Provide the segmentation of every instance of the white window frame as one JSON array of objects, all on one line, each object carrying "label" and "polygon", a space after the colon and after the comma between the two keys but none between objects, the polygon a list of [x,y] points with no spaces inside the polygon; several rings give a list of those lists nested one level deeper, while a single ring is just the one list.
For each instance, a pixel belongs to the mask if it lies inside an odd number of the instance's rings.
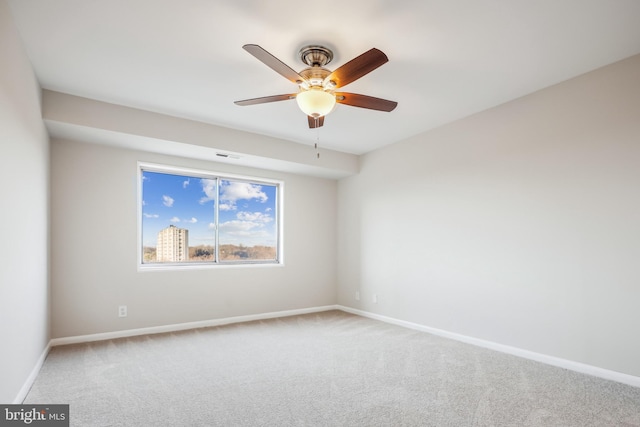
[{"label": "white window frame", "polygon": [[[283,239],[283,231],[284,181],[252,176],[225,173],[214,171],[138,161],[137,166],[137,265],[138,271],[184,270],[199,269],[210,269],[236,267],[248,268],[253,267],[263,267],[284,266]],[[216,252],[215,261],[208,262],[180,263],[143,263],[143,256],[142,222],[143,214],[143,192],[142,181],[143,171],[171,174],[195,178],[201,178],[244,181],[257,184],[276,186],[275,218],[277,230],[276,260],[220,261],[217,253],[219,249],[218,232],[218,199],[214,210],[215,230],[215,248]]]}]

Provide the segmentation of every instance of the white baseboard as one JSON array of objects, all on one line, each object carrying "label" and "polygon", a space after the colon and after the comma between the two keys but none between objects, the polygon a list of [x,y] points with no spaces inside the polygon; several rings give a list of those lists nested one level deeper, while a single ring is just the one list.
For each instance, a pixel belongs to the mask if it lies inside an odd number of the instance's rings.
[{"label": "white baseboard", "polygon": [[626,374],[556,357],[530,351],[493,342],[480,339],[422,325],[393,318],[345,306],[337,305],[338,309],[349,313],[424,332],[501,352],[532,360],[581,373],[597,377],[622,383],[636,387],[640,387],[640,377]]},{"label": "white baseboard", "polygon": [[23,402],[32,386],[39,372],[42,367],[51,347],[51,343],[48,343],[36,363],[30,374],[12,403],[15,404],[20,404]]},{"label": "white baseboard", "polygon": [[50,345],[55,346],[123,338],[142,335],[172,332],[199,328],[216,326],[260,320],[298,315],[320,312],[340,309],[335,305],[324,306],[290,310],[250,315],[238,316],[225,318],[175,324],[152,327],[133,329],[86,335],[57,338],[51,340]]}]

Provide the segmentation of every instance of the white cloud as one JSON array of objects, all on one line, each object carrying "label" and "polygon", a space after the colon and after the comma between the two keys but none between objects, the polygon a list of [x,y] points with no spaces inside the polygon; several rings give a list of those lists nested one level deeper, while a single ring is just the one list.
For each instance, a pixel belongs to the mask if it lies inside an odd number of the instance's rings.
[{"label": "white cloud", "polygon": [[174,199],[169,196],[165,195],[162,196],[163,201],[163,205],[167,207],[172,207],[174,202]]},{"label": "white cloud", "polygon": [[226,243],[241,244],[249,246],[260,245],[272,245],[275,240],[273,232],[263,223],[252,221],[232,220],[220,224],[220,239],[223,244]]},{"label": "white cloud", "polygon": [[242,231],[245,232],[263,226],[261,224],[249,221],[234,220],[228,221],[220,224],[220,230],[229,233],[233,234],[233,233]]},{"label": "white cloud", "polygon": [[180,220],[178,217],[174,217],[170,219],[170,223],[171,222],[177,223],[181,221]]},{"label": "white cloud", "polygon": [[248,183],[231,181],[233,182],[223,181],[220,191],[220,195],[221,201],[227,201],[233,204],[239,200],[251,200],[256,199],[262,202],[266,202],[268,199],[267,195],[262,191],[262,187],[259,185]]},{"label": "white cloud", "polygon": [[245,221],[250,221],[262,223],[267,223],[272,221],[274,219],[270,215],[259,212],[249,212],[243,211],[238,213],[236,216],[238,220]]},{"label": "white cloud", "polygon": [[229,243],[231,242],[240,243],[251,246],[257,244],[262,244],[267,239],[272,239],[268,231],[264,229],[263,224],[247,221],[232,220],[224,223],[220,225],[221,240]]},{"label": "white cloud", "polygon": [[[222,211],[231,211],[237,209],[236,204],[238,200],[257,200],[264,203],[268,200],[268,196],[262,190],[262,186],[250,183],[230,181],[221,181],[220,190],[220,198],[218,208]],[[200,205],[208,202],[216,200],[216,180],[208,179],[200,179],[202,190],[205,195],[199,201]]]},{"label": "white cloud", "polygon": [[200,199],[199,203],[204,204],[208,202],[216,199],[216,180],[208,179],[201,179],[200,182],[202,186],[202,189],[205,194],[205,196]]},{"label": "white cloud", "polygon": [[208,224],[208,228],[212,230],[215,230],[215,223],[212,222]]},{"label": "white cloud", "polygon": [[185,179],[187,180],[183,181],[183,185],[182,183],[183,188],[185,188],[189,185],[190,181],[190,179]]},{"label": "white cloud", "polygon": [[144,217],[149,218],[159,218],[159,215],[157,214],[151,214],[143,213]]},{"label": "white cloud", "polygon": [[198,222],[198,220],[194,217],[193,217],[189,220],[184,220],[184,222],[190,223],[194,224]]},{"label": "white cloud", "polygon": [[236,208],[235,204],[229,203],[220,203],[219,206],[219,210],[222,211],[229,211],[236,210]]}]

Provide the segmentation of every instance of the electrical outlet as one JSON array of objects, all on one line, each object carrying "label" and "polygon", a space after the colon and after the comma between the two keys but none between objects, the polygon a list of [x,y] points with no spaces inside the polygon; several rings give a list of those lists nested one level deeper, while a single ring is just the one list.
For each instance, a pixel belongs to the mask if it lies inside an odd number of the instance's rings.
[{"label": "electrical outlet", "polygon": [[126,305],[122,305],[118,307],[118,317],[127,317],[127,307]]},{"label": "electrical outlet", "polygon": [[377,294],[373,294],[373,303],[377,303],[378,301],[378,299]]},{"label": "electrical outlet", "polygon": [[360,300],[360,293],[361,292],[357,291],[355,293],[355,300],[358,301]]}]

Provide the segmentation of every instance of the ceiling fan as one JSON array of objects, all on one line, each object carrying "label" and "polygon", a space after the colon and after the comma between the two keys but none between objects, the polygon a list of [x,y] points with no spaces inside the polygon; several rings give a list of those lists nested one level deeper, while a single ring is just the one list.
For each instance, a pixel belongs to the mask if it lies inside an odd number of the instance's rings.
[{"label": "ceiling fan", "polygon": [[326,47],[315,45],[303,47],[299,52],[300,59],[308,66],[298,73],[274,56],[258,45],[248,44],[242,47],[259,60],[292,82],[298,85],[299,89],[297,93],[278,95],[235,101],[236,105],[244,106],[295,99],[299,107],[308,117],[309,128],[317,128],[323,126],[325,116],[332,111],[336,103],[357,107],[381,111],[389,112],[395,109],[397,102],[369,96],[345,92],[335,92],[340,88],[349,84],[379,67],[388,61],[387,55],[375,48],[371,49],[341,66],[333,71],[324,68],[333,58],[333,52]]}]

